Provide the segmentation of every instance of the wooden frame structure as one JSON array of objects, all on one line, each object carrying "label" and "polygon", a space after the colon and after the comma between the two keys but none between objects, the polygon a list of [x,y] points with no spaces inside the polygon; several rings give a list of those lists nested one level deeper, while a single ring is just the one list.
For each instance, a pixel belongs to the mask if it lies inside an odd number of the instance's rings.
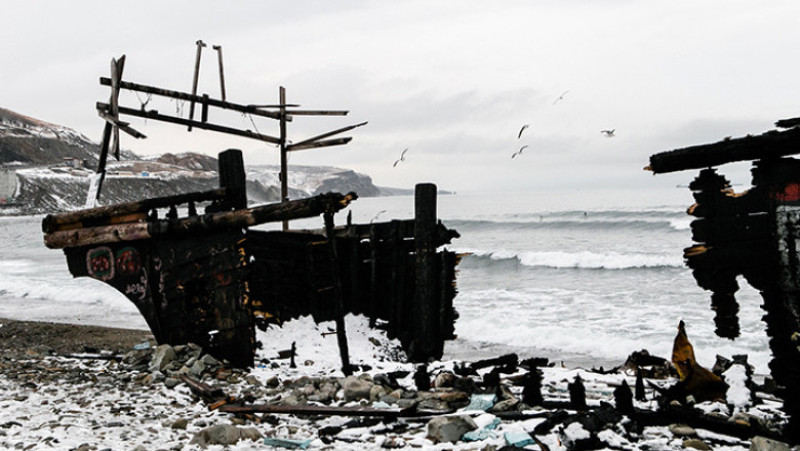
[{"label": "wooden frame structure", "polygon": [[[691,224],[693,245],[684,250],[685,260],[699,286],[711,292],[711,305],[715,313],[716,332],[720,336],[733,339],[739,335],[738,314],[739,307],[734,295],[739,288],[736,278],[741,276],[760,293],[764,301],[765,319],[773,358],[769,365],[774,380],[780,387],[780,395],[784,401],[784,409],[791,417],[785,434],[795,443],[800,443],[800,314],[800,160],[786,157],[800,152],[800,118],[777,121],[775,125],[788,130],[773,130],[760,135],[734,139],[653,154],[646,169],[658,174],[690,169],[702,169],[690,186],[696,202],[687,213],[697,218]],[[753,159],[752,188],[744,193],[734,193],[727,179],[716,171],[712,166]]]}]

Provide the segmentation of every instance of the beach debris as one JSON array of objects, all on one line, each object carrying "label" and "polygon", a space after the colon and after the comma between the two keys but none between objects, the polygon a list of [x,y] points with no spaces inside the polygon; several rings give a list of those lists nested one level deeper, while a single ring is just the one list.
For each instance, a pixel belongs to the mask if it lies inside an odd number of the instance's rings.
[{"label": "beach debris", "polygon": [[647,400],[645,391],[644,382],[643,372],[642,372],[641,368],[637,368],[636,372],[635,391],[634,397],[637,401],[642,402]]},{"label": "beach debris", "polygon": [[502,435],[507,445],[516,448],[523,448],[529,445],[532,445],[536,443],[532,436],[526,432],[507,432]]},{"label": "beach debris", "polygon": [[290,449],[307,449],[311,444],[313,440],[311,439],[294,439],[282,438],[266,437],[263,442],[265,445]]},{"label": "beach debris", "polygon": [[680,401],[689,403],[720,400],[724,400],[728,387],[721,377],[701,366],[696,362],[693,347],[688,338],[685,328],[685,323],[681,320],[678,326],[678,331],[673,343],[672,360],[679,374],[679,382],[670,387],[670,396]]},{"label": "beach debris", "polygon": [[459,441],[465,433],[478,429],[478,426],[470,416],[466,415],[455,415],[451,416],[442,416],[434,418],[427,423],[427,437],[435,443],[440,443],[444,442],[455,443]]},{"label": "beach debris", "polygon": [[204,428],[197,432],[189,443],[198,445],[204,447],[211,445],[232,445],[237,443],[241,440],[257,440],[264,437],[258,429],[251,427],[243,428],[228,424],[218,424]]},{"label": "beach debris", "polygon": [[633,395],[627,381],[623,379],[622,384],[613,391],[615,406],[618,411],[624,414],[629,414],[634,412]]},{"label": "beach debris", "polygon": [[579,374],[575,376],[573,382],[568,383],[568,388],[570,405],[576,410],[582,411],[587,409],[586,398],[586,391],[582,379]]}]

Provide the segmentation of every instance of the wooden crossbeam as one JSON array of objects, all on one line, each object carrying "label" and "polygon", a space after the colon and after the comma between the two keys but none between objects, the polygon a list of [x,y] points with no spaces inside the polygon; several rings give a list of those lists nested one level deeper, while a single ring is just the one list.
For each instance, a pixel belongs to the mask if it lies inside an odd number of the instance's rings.
[{"label": "wooden crossbeam", "polygon": [[[188,101],[203,102],[203,97],[183,92],[171,90],[125,81],[120,81],[120,88],[139,92]],[[280,114],[276,112],[262,110],[260,105],[243,105],[208,97],[207,104],[214,107],[275,119],[280,119]],[[106,77],[100,77],[100,84],[106,86],[111,86],[111,79]],[[288,121],[292,121],[291,115],[285,119]]]},{"label": "wooden crossbeam", "polygon": [[286,151],[293,151],[324,147],[339,145],[343,145],[348,143],[353,139],[350,137],[346,137],[344,138],[340,138],[328,140],[312,142],[301,145],[291,145],[286,147]]},{"label": "wooden crossbeam", "polygon": [[[297,150],[311,147],[307,147],[307,145],[328,137],[351,130],[356,128],[367,124],[366,121],[361,123],[345,127],[332,131],[321,134],[293,144],[287,145],[287,150]],[[335,144],[327,144],[330,145],[337,145]]]},{"label": "wooden crossbeam", "polygon": [[[156,110],[145,111],[124,107],[119,107],[119,114],[132,116],[172,123],[181,125],[190,126],[202,129],[224,133],[240,136],[276,144],[280,143],[279,138],[274,137],[246,130],[242,130],[200,121],[190,120],[161,114]],[[109,105],[101,102],[96,103],[97,109],[101,111],[108,111]]]}]

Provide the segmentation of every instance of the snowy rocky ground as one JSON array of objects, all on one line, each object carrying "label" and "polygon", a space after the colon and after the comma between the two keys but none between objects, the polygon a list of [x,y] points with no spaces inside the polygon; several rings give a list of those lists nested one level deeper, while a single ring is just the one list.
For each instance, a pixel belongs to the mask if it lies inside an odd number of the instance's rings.
[{"label": "snowy rocky ground", "polygon": [[[415,379],[416,365],[404,363],[397,344],[370,328],[362,317],[346,318],[351,361],[356,367],[353,376],[344,377],[332,323],[314,324],[309,318],[291,321],[282,328],[259,333],[260,349],[256,368],[246,371],[229,368],[195,346],[153,347],[144,342],[120,356],[101,350],[70,356],[48,354],[42,347],[14,348],[0,342],[0,444],[2,449],[154,450],[235,450],[296,448],[350,450],[391,448],[420,449],[495,450],[514,445],[537,450],[584,449],[649,449],[653,450],[704,449],[789,449],[785,445],[764,439],[739,438],[702,428],[673,423],[645,426],[616,411],[614,393],[624,382],[633,388],[636,379],[630,366],[607,372],[552,366],[539,367],[545,408],[525,406],[523,390],[518,383],[528,371],[522,364],[503,374],[489,366],[464,376],[467,363],[451,361],[429,363],[425,380]],[[728,402],[707,402],[695,405],[694,411],[727,423],[755,424],[774,433],[786,422],[777,399],[759,392],[756,397],[745,387],[746,373],[742,365],[732,365],[727,373]],[[425,416],[393,418],[267,413],[234,416],[204,397],[186,381],[197,380],[227,397],[228,404],[298,406],[340,406],[387,411],[412,409]],[[677,382],[672,376],[647,379],[646,401],[633,401],[638,412],[653,412],[660,408],[652,384],[663,389]],[[588,407],[579,412],[569,407],[569,386],[578,376],[584,382]],[[296,344],[295,368],[280,354]],[[499,388],[484,388],[483,381],[491,382],[493,374],[499,377]]]}]

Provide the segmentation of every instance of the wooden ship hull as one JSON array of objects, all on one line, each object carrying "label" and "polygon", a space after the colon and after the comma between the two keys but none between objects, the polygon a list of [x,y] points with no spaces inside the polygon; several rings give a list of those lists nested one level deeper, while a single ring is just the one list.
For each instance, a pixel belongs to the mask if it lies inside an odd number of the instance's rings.
[{"label": "wooden ship hull", "polygon": [[[686,265],[690,267],[699,286],[711,292],[711,306],[715,313],[716,332],[719,336],[733,339],[739,335],[738,314],[739,307],[734,295],[738,289],[737,277],[741,276],[760,293],[764,302],[766,328],[773,357],[769,365],[772,377],[779,387],[785,410],[791,417],[786,433],[796,443],[800,443],[800,160],[786,157],[800,152],[800,118],[776,122],[777,126],[789,129],[735,139],[727,139],[717,143],[690,147],[652,155],[647,169],[660,173],[691,169],[702,169],[690,186],[696,202],[687,212],[697,218],[691,224],[693,245],[684,250]],[[712,167],[724,163],[753,160],[752,188],[743,193],[734,193],[729,182]]]},{"label": "wooden ship hull", "polygon": [[[336,320],[345,369],[348,361],[343,316],[348,313],[362,314],[400,340],[412,361],[441,357],[445,340],[453,338],[455,315],[454,305],[457,254],[437,249],[459,235],[443,226],[435,217],[436,187],[427,183],[416,187],[416,218],[363,225],[351,224],[335,227],[333,215],[358,197],[354,194],[327,193],[309,198],[247,208],[244,190],[244,174],[240,151],[229,150],[220,154],[220,189],[45,216],[43,223],[45,245],[63,250],[73,277],[90,277],[114,287],[134,303],[147,322],[158,343],[180,344],[195,343],[235,366],[253,366],[256,347],[255,328],[277,324],[304,315],[312,315],[316,321]],[[322,215],[326,227],[315,231],[264,231],[251,228],[256,225]],[[199,202],[211,202],[204,215],[195,212]],[[188,207],[189,214],[181,218],[177,215],[179,205]],[[167,209],[166,217],[160,218],[158,211]]]}]

